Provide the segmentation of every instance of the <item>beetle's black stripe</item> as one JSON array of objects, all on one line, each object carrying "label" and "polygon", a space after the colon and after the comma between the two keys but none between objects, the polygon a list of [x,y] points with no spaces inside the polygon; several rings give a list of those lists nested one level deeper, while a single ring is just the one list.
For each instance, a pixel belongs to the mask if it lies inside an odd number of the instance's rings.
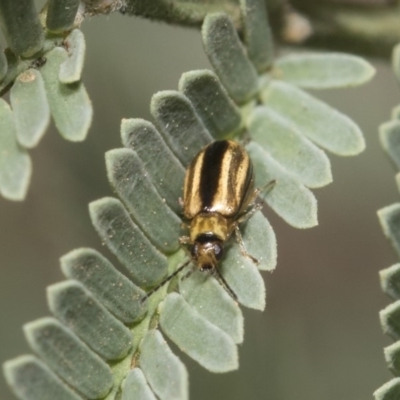
[{"label": "beetle's black stripe", "polygon": [[224,156],[229,146],[229,142],[224,140],[225,141],[217,141],[211,144],[205,151],[203,161],[201,173],[199,193],[202,201],[202,209],[205,210],[212,207],[214,196],[217,190]]},{"label": "beetle's black stripe", "polygon": [[203,233],[197,236],[195,241],[198,243],[201,243],[218,242],[222,243],[221,239],[216,235],[212,233]]}]

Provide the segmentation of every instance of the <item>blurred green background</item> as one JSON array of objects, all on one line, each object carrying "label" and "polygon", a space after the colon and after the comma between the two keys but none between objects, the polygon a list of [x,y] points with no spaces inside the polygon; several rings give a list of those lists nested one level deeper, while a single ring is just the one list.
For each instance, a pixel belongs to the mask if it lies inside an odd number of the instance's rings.
[{"label": "blurred green background", "polygon": [[[319,202],[319,226],[309,230],[297,230],[285,224],[270,209],[266,211],[278,237],[278,266],[273,274],[263,273],[267,286],[267,309],[263,313],[245,309],[245,342],[240,347],[240,370],[222,375],[209,373],[183,355],[189,370],[191,399],[270,400],[362,400],[372,398],[372,392],[392,377],[384,364],[383,347],[392,342],[380,330],[378,312],[390,302],[380,291],[378,271],[395,263],[397,259],[382,233],[376,215],[377,209],[399,201],[394,179],[395,171],[380,147],[377,134],[378,125],[389,118],[391,108],[400,102],[400,93],[389,66],[381,62],[374,62],[378,70],[374,81],[362,88],[319,92],[315,94],[358,122],[366,136],[367,150],[356,158],[332,158],[334,184],[315,191]],[[26,202],[14,203],[0,199],[0,362],[30,351],[24,339],[21,327],[24,323],[49,314],[46,304],[46,286],[63,279],[59,267],[59,257],[74,248],[90,245],[108,256],[90,223],[87,206],[90,201],[113,194],[105,178],[104,151],[121,146],[119,128],[121,118],[137,117],[150,119],[149,102],[152,94],[159,90],[176,89],[180,75],[185,71],[210,67],[203,51],[199,32],[121,15],[88,19],[82,27],[87,39],[87,49],[84,81],[93,103],[94,121],[85,143],[73,144],[63,140],[52,125],[39,147],[31,152],[33,163],[33,178]],[[5,400],[15,399],[0,376],[0,399]]]}]

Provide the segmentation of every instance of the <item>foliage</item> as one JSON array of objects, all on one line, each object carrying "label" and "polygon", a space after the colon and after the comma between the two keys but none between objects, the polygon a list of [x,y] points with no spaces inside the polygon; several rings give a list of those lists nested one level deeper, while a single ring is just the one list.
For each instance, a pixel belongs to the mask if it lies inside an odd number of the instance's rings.
[{"label": "foliage", "polygon": [[[96,250],[83,248],[74,250],[61,258],[61,268],[67,280],[48,288],[48,305],[54,316],[33,321],[24,327],[26,339],[38,357],[24,355],[5,363],[4,370],[8,383],[20,399],[143,399],[188,399],[187,371],[183,363],[172,352],[159,329],[185,353],[211,372],[226,372],[238,368],[237,344],[243,342],[243,317],[240,307],[219,284],[209,276],[196,272],[186,279],[175,279],[142,303],[145,292],[177,269],[186,256],[179,246],[181,223],[179,202],[185,169],[200,149],[213,140],[228,137],[243,141],[254,163],[257,187],[261,187],[275,178],[277,182],[273,190],[263,195],[263,200],[290,225],[299,228],[309,228],[317,224],[316,198],[310,189],[326,185],[332,181],[329,159],[323,149],[341,156],[356,155],[364,149],[364,141],[359,127],[347,117],[304,91],[301,87],[317,89],[353,86],[367,82],[374,74],[373,68],[360,58],[342,54],[292,54],[274,61],[272,38],[263,1],[243,0],[241,4],[244,42],[240,39],[232,19],[225,12],[207,13],[202,26],[202,37],[206,53],[215,71],[201,70],[184,73],[179,83],[179,91],[158,92],[152,97],[151,110],[155,124],[139,119],[123,120],[121,126],[122,148],[109,151],[106,155],[106,165],[109,181],[120,199],[108,197],[92,202],[89,207],[91,219],[103,242],[123,266],[124,275]],[[28,123],[26,117],[40,112],[40,121],[48,121],[49,109],[61,134],[69,140],[83,140],[90,122],[92,108],[80,80],[84,51],[83,36],[79,30],[73,30],[61,47],[54,41],[40,72],[28,70],[36,83],[19,89],[21,75],[13,87],[10,109],[5,102],[0,111],[0,119],[9,133],[9,155],[0,157],[0,187],[5,195],[16,181],[20,185],[8,197],[23,198],[30,169],[12,166],[30,160],[21,145],[36,145],[47,124]],[[257,212],[242,228],[246,249],[260,261],[257,266],[240,252],[239,248],[231,240],[220,270],[243,306],[263,311],[265,304],[265,289],[260,270],[272,271],[277,263],[276,239],[272,228],[261,212]],[[69,23],[52,19],[51,26],[62,31],[73,26],[73,20],[68,12]],[[12,49],[20,55],[30,54],[31,44],[25,49],[22,38]],[[32,133],[17,127],[32,126]],[[13,125],[12,111],[19,122]]]},{"label": "foliage", "polygon": [[[400,275],[400,264],[396,264],[379,272],[382,290],[395,301],[380,312],[380,319],[382,328],[385,334],[388,334],[395,342],[384,349],[385,359],[389,369],[395,376],[399,375],[400,368],[399,361],[399,347],[400,343],[398,340],[400,336],[399,325],[400,318],[399,311],[399,303],[400,293],[399,289]],[[397,107],[393,111],[392,116],[392,120],[381,125],[380,130],[380,138],[382,146],[391,159],[397,169],[399,168],[400,146],[400,124],[398,120]],[[379,210],[378,215],[384,234],[389,240],[397,254],[400,255],[400,203],[395,203]],[[400,397],[400,378],[396,377],[391,380],[378,389],[374,394],[376,400],[388,400]],[[400,45],[397,45],[393,52],[392,65],[397,78],[399,81],[400,49]],[[399,188],[400,175],[396,174],[396,181]]]}]

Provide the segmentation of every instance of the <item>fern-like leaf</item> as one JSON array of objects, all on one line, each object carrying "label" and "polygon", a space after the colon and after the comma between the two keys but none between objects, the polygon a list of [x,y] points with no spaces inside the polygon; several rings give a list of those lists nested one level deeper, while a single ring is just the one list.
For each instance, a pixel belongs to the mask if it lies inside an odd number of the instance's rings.
[{"label": "fern-like leaf", "polygon": [[[347,117],[288,82],[278,79],[272,53],[272,41],[268,24],[261,0],[240,1],[246,27],[243,45],[228,15],[222,13],[210,14],[205,19],[202,30],[204,46],[215,71],[192,71],[183,75],[179,83],[179,91],[165,91],[154,94],[150,107],[155,124],[139,119],[123,120],[121,126],[123,148],[112,150],[106,154],[107,176],[120,199],[106,197],[91,203],[89,208],[92,221],[103,242],[119,261],[126,276],[116,271],[110,262],[95,250],[78,249],[61,258],[62,270],[69,280],[49,287],[49,306],[56,318],[45,318],[29,324],[26,330],[31,347],[59,377],[76,391],[70,395],[94,399],[104,397],[108,400],[140,398],[147,399],[188,399],[187,369],[170,348],[168,338],[190,357],[212,372],[225,372],[239,368],[237,344],[243,342],[243,316],[239,306],[213,277],[197,272],[185,278],[193,267],[188,265],[181,274],[158,290],[143,304],[140,300],[145,293],[178,268],[187,257],[179,247],[181,212],[178,200],[182,193],[184,171],[197,153],[215,139],[228,138],[243,140],[255,166],[256,185],[261,187],[275,178],[277,182],[273,190],[263,195],[265,202],[280,216],[295,227],[306,228],[317,224],[316,200],[310,189],[328,184],[331,180],[330,162],[320,146],[340,155],[351,155],[362,151],[364,144],[359,128]],[[276,238],[271,226],[261,212],[256,212],[242,228],[245,248],[260,261],[257,267],[232,240],[227,243],[225,256],[220,266],[221,273],[243,306],[259,310],[265,309],[265,288],[260,270],[273,271],[277,261]],[[349,69],[332,70],[320,79],[320,87],[326,87],[325,81],[349,85],[362,83],[372,76],[370,65],[355,57],[342,57]],[[31,358],[27,360],[5,364],[6,377],[16,394],[22,399],[29,386],[36,386],[31,380],[23,381],[23,369]],[[59,381],[42,368],[40,373],[61,391]],[[300,62],[301,82],[310,80]],[[59,63],[62,57],[59,48],[53,52]],[[316,69],[322,60],[311,57]],[[44,384],[40,383],[37,390],[41,393]],[[346,75],[341,81],[335,74]]]},{"label": "fern-like leaf", "polygon": [[[400,285],[400,273],[399,264],[394,265],[379,272],[382,290],[395,301],[380,312],[380,319],[382,328],[385,334],[390,335],[395,342],[384,349],[385,360],[388,367],[395,376],[399,376],[400,370],[400,305],[399,301],[400,295],[399,289]],[[398,256],[400,256],[400,203],[396,203],[378,210],[378,215],[384,234],[390,242]],[[400,128],[397,119],[397,113],[394,111],[392,120],[381,125],[379,133],[382,146],[398,170],[400,166]],[[399,398],[400,394],[400,378],[393,378],[374,392],[374,398],[377,400],[389,400]],[[394,71],[398,81],[400,77],[399,71],[400,61],[400,48],[398,44],[393,51],[392,62]],[[399,173],[396,178],[398,184],[399,182]]]}]

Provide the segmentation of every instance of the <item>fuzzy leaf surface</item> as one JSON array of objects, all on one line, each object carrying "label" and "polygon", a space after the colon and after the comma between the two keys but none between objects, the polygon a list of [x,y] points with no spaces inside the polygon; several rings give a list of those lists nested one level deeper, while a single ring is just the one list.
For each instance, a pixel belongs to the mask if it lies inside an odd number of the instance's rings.
[{"label": "fuzzy leaf surface", "polygon": [[198,313],[186,302],[182,296],[176,293],[170,293],[160,306],[160,321],[162,329],[170,339],[176,343],[181,350],[187,354],[201,365],[212,372],[226,372],[234,370],[238,368],[238,359],[237,348],[230,336],[229,336],[219,328],[212,324]]},{"label": "fuzzy leaf surface", "polygon": [[183,73],[179,83],[179,89],[189,98],[202,121],[212,136],[216,139],[222,139],[234,132],[240,127],[242,117],[239,109],[227,94],[225,89],[221,84],[215,73],[209,70],[199,70]]},{"label": "fuzzy leaf surface", "polygon": [[16,134],[16,128],[13,114],[8,104],[2,99],[0,99],[0,130],[1,134],[0,141],[0,193],[6,198],[10,200],[22,200],[25,198],[32,170],[31,161],[29,156],[25,149],[21,148],[17,141]]},{"label": "fuzzy leaf surface", "polygon": [[20,144],[25,147],[31,148],[36,146],[45,133],[50,121],[50,110],[45,90],[43,79],[40,72],[34,69],[29,69],[19,75],[11,89],[10,94],[10,100],[14,115],[17,133],[17,137]]},{"label": "fuzzy leaf surface", "polygon": [[237,297],[239,302],[246,307],[262,311],[265,307],[265,299],[266,293],[264,281],[257,267],[253,261],[241,253],[239,246],[235,243],[231,241],[231,247],[227,246],[226,254],[224,261],[220,266],[220,270],[223,276]]},{"label": "fuzzy leaf surface", "polygon": [[379,136],[382,148],[384,149],[391,159],[397,168],[400,169],[400,120],[393,120],[382,124],[379,128]]},{"label": "fuzzy leaf surface", "polygon": [[396,252],[400,255],[400,203],[396,203],[389,206],[383,208],[378,211],[378,215],[383,231],[384,235],[388,238]]},{"label": "fuzzy leaf surface", "polygon": [[99,357],[92,352],[80,339],[56,320],[53,318],[46,317],[29,323],[24,326],[24,330],[27,340],[31,347],[49,367],[67,383],[89,399],[95,399],[104,397],[111,388],[113,380],[110,367]]},{"label": "fuzzy leaf surface", "polygon": [[380,311],[380,319],[382,328],[385,334],[390,336],[396,340],[400,339],[400,300],[390,304],[384,309]]},{"label": "fuzzy leaf surface", "polygon": [[167,258],[153,246],[147,238],[132,220],[120,201],[114,198],[103,198],[90,203],[89,209],[92,222],[99,235],[110,250],[119,260],[126,269],[133,281],[140,286],[147,287],[154,285],[164,277],[167,271]]},{"label": "fuzzy leaf surface", "polygon": [[252,141],[247,147],[253,162],[256,173],[256,177],[255,181],[256,187],[262,187],[272,180],[276,180],[276,184],[269,193],[259,195],[272,209],[288,223],[293,226],[299,228],[309,228],[317,225],[317,202],[313,193],[290,175],[270,156],[258,145]]},{"label": "fuzzy leaf surface", "polygon": [[385,350],[384,351],[385,359],[389,369],[395,376],[399,376],[400,374],[400,341],[398,341],[383,349]]},{"label": "fuzzy leaf surface", "polygon": [[68,84],[78,82],[80,81],[84,64],[84,62],[86,47],[84,36],[81,30],[75,29],[70,33],[64,41],[65,46],[67,47],[69,56],[60,66],[59,75],[59,79],[61,83]]},{"label": "fuzzy leaf surface", "polygon": [[6,380],[9,385],[17,397],[21,399],[36,400],[83,400],[63,382],[41,361],[32,355],[23,355],[4,363],[3,367]]},{"label": "fuzzy leaf surface", "polygon": [[343,156],[349,156],[358,154],[365,149],[365,142],[362,134],[358,126],[349,118],[326,104],[300,89],[285,82],[271,81],[264,86],[261,95],[263,103],[283,116],[295,126],[297,130],[320,146],[335,154]]},{"label": "fuzzy leaf surface", "polygon": [[3,80],[7,73],[8,68],[8,64],[7,59],[4,52],[3,48],[0,45],[0,82]]},{"label": "fuzzy leaf surface", "polygon": [[182,93],[175,91],[164,91],[154,94],[151,100],[150,110],[156,122],[158,128],[168,146],[180,161],[184,167],[188,166],[200,149],[212,142],[212,138],[197,114],[192,104]]},{"label": "fuzzy leaf surface", "polygon": [[374,392],[374,396],[375,400],[396,400],[399,398],[400,394],[400,378],[395,378],[386,383]]},{"label": "fuzzy leaf surface", "polygon": [[[147,175],[146,171],[138,155],[133,151],[129,149],[116,149],[106,152],[106,166],[109,181],[125,204],[133,218],[154,244],[161,251],[170,253],[177,250],[179,246],[180,220],[176,215],[165,203],[154,187]],[[159,222],[163,220],[163,229],[159,229]]]},{"label": "fuzzy leaf surface", "polygon": [[396,264],[392,266],[383,270],[379,271],[381,286],[383,292],[395,299],[400,299],[400,264]]},{"label": "fuzzy leaf surface", "polygon": [[240,0],[241,11],[244,27],[244,40],[246,45],[247,53],[259,73],[265,72],[272,64],[274,56],[273,39],[272,32],[269,25],[266,4],[265,2],[257,0]]},{"label": "fuzzy leaf surface", "polygon": [[104,306],[95,299],[92,295],[81,283],[71,280],[67,280],[47,287],[47,294],[49,307],[52,312],[63,324],[69,328],[96,353],[106,360],[113,360],[120,359],[126,355],[131,347],[131,333],[124,325],[108,312]]},{"label": "fuzzy leaf surface", "polygon": [[393,48],[392,55],[392,69],[395,75],[398,82],[400,82],[400,44],[398,44]]},{"label": "fuzzy leaf surface", "polygon": [[298,86],[311,89],[323,89],[358,86],[367,82],[374,76],[375,70],[369,63],[360,57],[342,53],[301,53],[297,54],[292,54],[279,58],[274,66],[273,75],[277,78]]},{"label": "fuzzy leaf surface", "polygon": [[47,61],[41,69],[49,102],[52,115],[56,126],[64,138],[71,141],[81,141],[85,139],[92,120],[92,106],[85,88],[82,83],[78,82],[73,84],[64,84],[60,82],[59,77],[60,66],[68,59],[68,54],[64,48],[57,47],[46,54]]},{"label": "fuzzy leaf surface", "polygon": [[145,305],[139,301],[146,293],[130,280],[117,270],[108,260],[95,250],[86,248],[80,248],[72,251],[61,258],[61,269],[66,277],[80,282],[114,315],[125,324],[132,323],[141,317],[145,311]]},{"label": "fuzzy leaf surface", "polygon": [[186,279],[182,279],[179,284],[180,293],[187,302],[202,316],[229,335],[235,343],[243,343],[244,322],[242,313],[238,305],[221,285],[217,281],[214,277],[199,271],[195,271]]},{"label": "fuzzy leaf surface", "polygon": [[275,269],[277,261],[277,244],[276,237],[271,225],[267,219],[262,213],[261,211],[257,211],[246,223],[240,226],[241,231],[246,251],[258,261],[257,268],[263,271],[272,271]]},{"label": "fuzzy leaf surface", "polygon": [[30,0],[21,0],[17,1],[0,1],[0,24],[7,43],[15,55],[25,57],[30,57],[42,49],[44,42],[44,33],[35,6],[34,1]]},{"label": "fuzzy leaf surface", "polygon": [[332,177],[329,159],[326,154],[306,138],[300,134],[291,121],[286,120],[284,116],[267,107],[257,107],[253,113],[248,124],[251,137],[285,169],[299,181],[305,185],[312,188],[321,187],[328,184],[332,181]]},{"label": "fuzzy leaf surface", "polygon": [[222,83],[227,90],[233,100],[238,104],[242,104],[249,100],[256,94],[258,87],[258,78],[256,70],[246,55],[246,51],[239,38],[232,21],[228,15],[224,13],[211,13],[205,17],[202,27],[202,36],[204,48],[209,60]]},{"label": "fuzzy leaf surface", "polygon": [[182,210],[178,200],[182,193],[185,171],[181,164],[165,143],[160,134],[151,123],[142,119],[123,119],[121,125],[121,134],[123,144],[137,153],[150,179],[157,190],[161,197],[175,213],[180,214]]},{"label": "fuzzy leaf surface", "polygon": [[152,330],[148,331],[144,338],[141,347],[141,351],[140,366],[146,378],[154,392],[158,395],[161,400],[185,400],[189,398],[187,380],[187,372],[184,365],[177,356],[173,354],[161,333],[157,330]]},{"label": "fuzzy leaf surface", "polygon": [[52,32],[58,33],[62,33],[70,30],[73,26],[75,18],[80,2],[79,0],[49,0],[48,5],[46,20],[46,27]]},{"label": "fuzzy leaf surface", "polygon": [[139,368],[135,368],[128,373],[122,388],[122,395],[121,400],[157,400],[155,396],[151,390],[141,369]]}]

